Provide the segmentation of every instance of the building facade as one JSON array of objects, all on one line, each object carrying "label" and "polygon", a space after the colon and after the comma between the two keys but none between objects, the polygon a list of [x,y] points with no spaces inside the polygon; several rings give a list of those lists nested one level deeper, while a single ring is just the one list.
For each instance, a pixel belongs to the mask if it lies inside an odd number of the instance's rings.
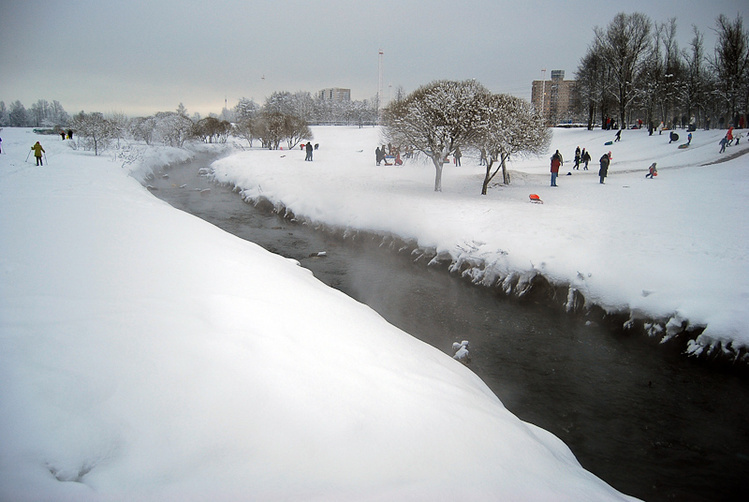
[{"label": "building facade", "polygon": [[351,99],[351,90],[343,88],[327,88],[319,91],[318,95],[321,99],[325,101],[342,102],[349,102]]},{"label": "building facade", "polygon": [[575,101],[575,90],[576,80],[564,80],[564,70],[551,70],[551,80],[537,80],[532,82],[532,92],[531,101],[536,110],[540,111],[547,125],[552,126],[560,124],[569,124],[575,122],[578,117]]}]

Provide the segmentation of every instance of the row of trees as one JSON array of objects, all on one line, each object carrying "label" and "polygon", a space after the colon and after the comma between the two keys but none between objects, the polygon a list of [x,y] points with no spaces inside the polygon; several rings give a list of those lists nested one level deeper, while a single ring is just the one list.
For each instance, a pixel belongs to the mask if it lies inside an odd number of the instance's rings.
[{"label": "row of trees", "polygon": [[46,100],[39,100],[35,103],[27,110],[21,102],[17,100],[6,107],[5,101],[0,101],[0,127],[8,126],[13,127],[41,127],[59,125],[66,125],[70,118],[68,114],[57,100],[50,102]]},{"label": "row of trees", "polygon": [[576,72],[576,90],[589,127],[593,127],[599,116],[602,124],[607,116],[615,117],[622,128],[641,117],[651,127],[661,121],[674,127],[680,124],[693,123],[697,126],[707,126],[712,119],[739,127],[740,117],[745,116],[749,105],[749,33],[745,30],[740,15],[734,21],[721,14],[717,19],[715,31],[718,36],[713,54],[706,53],[703,34],[695,27],[688,49],[680,49],[678,44],[676,18],[664,23],[655,23],[642,13],[625,14],[620,12],[605,29],[598,27],[594,28],[594,39]]}]

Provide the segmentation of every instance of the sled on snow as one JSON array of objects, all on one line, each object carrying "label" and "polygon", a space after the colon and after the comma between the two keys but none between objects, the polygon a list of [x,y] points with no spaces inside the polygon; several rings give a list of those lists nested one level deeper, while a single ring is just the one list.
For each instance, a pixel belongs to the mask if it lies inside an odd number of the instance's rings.
[{"label": "sled on snow", "polygon": [[608,141],[604,143],[605,146],[612,145],[613,145],[613,141]]},{"label": "sled on snow", "polygon": [[682,144],[677,147],[680,149],[685,149],[689,147],[689,144],[687,143],[683,144]]},{"label": "sled on snow", "polygon": [[543,202],[537,194],[530,194],[529,196],[530,202],[534,203],[543,204]]}]

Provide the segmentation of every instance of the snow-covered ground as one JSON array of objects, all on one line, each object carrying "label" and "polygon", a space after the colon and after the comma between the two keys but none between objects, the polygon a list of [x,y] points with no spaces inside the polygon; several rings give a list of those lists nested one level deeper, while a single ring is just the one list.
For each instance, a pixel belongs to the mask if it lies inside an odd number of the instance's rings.
[{"label": "snow-covered ground", "polygon": [[[324,285],[297,264],[230,235],[155,198],[137,181],[150,169],[186,158],[189,152],[165,148],[144,149],[122,168],[123,160],[72,150],[56,136],[37,136],[28,129],[4,129],[0,171],[0,499],[17,501],[114,500],[539,500],[630,500],[582,468],[558,438],[510,414],[495,395],[464,365],[390,325],[369,308]],[[374,168],[375,130],[317,129],[321,149],[309,164],[300,152],[248,152],[217,165],[224,177],[257,175],[258,183],[244,183],[314,218],[417,236],[424,245],[447,247],[439,241],[458,232],[463,236],[450,243],[487,258],[506,248],[506,265],[533,263],[562,278],[567,268],[581,268],[603,297],[627,298],[618,285],[605,288],[607,278],[615,282],[620,274],[603,275],[604,236],[595,235],[609,226],[581,227],[592,219],[572,204],[599,189],[610,194],[606,208],[594,208],[606,222],[626,221],[615,201],[623,198],[615,162],[609,186],[587,188],[593,177],[573,177],[553,194],[543,188],[542,175],[516,176],[516,186],[478,197],[478,169],[447,170],[444,194],[431,193],[431,172],[424,167]],[[730,296],[745,294],[746,267],[740,250],[743,233],[736,230],[729,241],[674,251],[673,265],[694,276],[688,257],[697,256],[725,281],[720,292],[712,275],[693,277],[708,306],[723,309],[715,317],[735,329],[746,315],[728,316],[725,309],[739,304]],[[641,229],[629,242],[636,250],[645,228],[670,230],[654,245],[655,255],[688,240],[681,233],[717,238],[744,202],[745,188],[738,186],[731,200],[723,195],[715,224],[673,230],[683,219],[676,210],[623,229]],[[702,184],[687,193],[712,199],[712,175],[724,189],[740,169],[731,163],[707,169],[665,170],[658,180],[639,186],[633,173],[627,193],[678,193],[668,185]],[[48,162],[41,168],[24,159],[35,140],[42,141]],[[705,202],[685,199],[699,223],[705,223]],[[669,301],[698,305],[692,296],[668,284],[667,292],[684,293]],[[523,201],[530,189],[541,193],[547,204],[532,206]],[[666,297],[662,284],[652,281],[637,287],[653,289],[651,297]],[[518,231],[539,240],[518,248]],[[607,264],[615,271],[623,268],[625,257],[612,257]],[[586,257],[579,267],[572,265],[574,256]],[[347,137],[363,146],[343,143]]]},{"label": "snow-covered ground", "polygon": [[[312,163],[304,161],[303,151],[246,151],[213,163],[215,179],[242,187],[248,200],[264,197],[302,217],[343,228],[368,230],[416,240],[421,247],[434,249],[441,259],[451,260],[477,282],[489,285],[521,285],[538,273],[556,284],[569,285],[570,298],[582,293],[588,305],[599,305],[609,312],[625,313],[633,319],[657,321],[645,324],[650,334],[665,340],[687,328],[705,328],[688,349],[695,354],[718,348],[732,354],[749,347],[749,217],[749,186],[745,181],[749,157],[735,155],[749,149],[749,137],[720,154],[718,143],[725,130],[695,131],[689,149],[676,148],[686,141],[686,131],[678,130],[680,141],[669,144],[668,131],[650,136],[646,130],[624,130],[621,141],[607,146],[616,131],[555,129],[549,156],[517,159],[509,165],[513,182],[508,186],[494,186],[485,197],[479,194],[485,170],[476,157],[463,156],[462,167],[445,166],[442,194],[433,192],[434,169],[430,162],[407,161],[403,167],[375,166],[375,147],[382,143],[379,128],[313,128],[314,142],[320,144]],[[549,157],[558,148],[565,158],[556,189],[550,186]],[[572,169],[575,147],[588,148],[593,159],[588,171]],[[613,159],[604,186],[598,182],[599,157],[610,150]],[[644,177],[651,162],[657,162],[658,176],[651,180]],[[544,203],[535,205],[528,200],[530,194],[538,194]],[[737,156],[726,162],[706,164]]]}]

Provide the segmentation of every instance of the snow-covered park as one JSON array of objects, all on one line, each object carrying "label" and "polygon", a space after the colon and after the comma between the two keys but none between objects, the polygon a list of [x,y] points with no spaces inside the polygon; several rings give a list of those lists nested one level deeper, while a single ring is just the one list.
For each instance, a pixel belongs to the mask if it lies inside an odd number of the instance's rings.
[{"label": "snow-covered park", "polygon": [[[582,468],[560,439],[515,417],[466,366],[390,325],[369,308],[322,284],[295,262],[267,252],[159,201],[141,184],[152,171],[189,158],[193,151],[141,146],[132,160],[74,150],[56,136],[38,136],[28,129],[4,129],[0,161],[0,409],[0,500],[539,500],[630,500]],[[238,151],[212,164],[216,180],[241,185],[245,198],[265,198],[303,218],[335,226],[397,235],[454,260],[480,280],[541,275],[581,292],[589,303],[665,321],[661,337],[685,322],[705,328],[692,348],[749,346],[746,185],[741,182],[749,156],[703,166],[718,159],[720,131],[696,131],[689,149],[679,150],[663,136],[625,130],[621,142],[605,147],[613,131],[555,130],[551,146],[566,157],[558,188],[549,187],[548,156],[512,162],[512,184],[479,196],[484,168],[466,154],[460,167],[446,166],[441,193],[432,192],[434,169],[427,163],[407,160],[403,167],[375,166],[374,149],[381,141],[378,128],[312,128],[319,147],[310,163],[299,149]],[[579,144],[595,157],[588,170],[572,171],[571,155]],[[605,185],[598,184],[596,159],[609,149],[614,157]],[[45,167],[34,167],[28,149],[39,139],[47,152]],[[652,180],[643,177],[653,160],[660,175]],[[748,147],[744,142],[723,154],[724,159]],[[530,203],[530,193],[539,194],[544,204]]]},{"label": "snow-covered park", "polygon": [[[664,341],[684,331],[693,333],[685,346],[693,355],[716,350],[732,357],[749,347],[749,272],[747,204],[749,189],[742,181],[749,163],[749,156],[737,155],[749,149],[749,137],[720,155],[718,143],[726,130],[695,131],[689,149],[677,148],[687,141],[687,132],[679,129],[680,141],[670,142],[669,131],[649,135],[647,129],[623,131],[621,141],[604,145],[615,138],[615,131],[555,129],[548,156],[517,159],[510,163],[511,185],[493,187],[486,196],[479,196],[485,171],[476,156],[463,155],[461,167],[445,166],[442,193],[432,192],[434,169],[428,160],[406,161],[403,167],[375,165],[374,148],[382,142],[378,129],[316,128],[314,142],[320,144],[312,163],[306,162],[302,151],[250,151],[225,158],[213,165],[215,179],[241,187],[246,198],[257,201],[261,196],[303,218],[347,229],[360,229],[411,239],[481,284],[519,290],[539,273],[554,284],[568,286],[570,304],[581,293],[588,307],[596,304],[611,313],[625,313],[624,320],[644,320],[647,333]],[[565,159],[556,187],[550,187],[550,156],[557,148]],[[593,158],[587,170],[573,168],[575,147],[586,148]],[[599,158],[610,151],[612,160],[604,185],[598,183]],[[651,164],[657,162],[658,175],[651,180],[645,177]],[[537,194],[544,204],[531,204],[529,194]]]}]

